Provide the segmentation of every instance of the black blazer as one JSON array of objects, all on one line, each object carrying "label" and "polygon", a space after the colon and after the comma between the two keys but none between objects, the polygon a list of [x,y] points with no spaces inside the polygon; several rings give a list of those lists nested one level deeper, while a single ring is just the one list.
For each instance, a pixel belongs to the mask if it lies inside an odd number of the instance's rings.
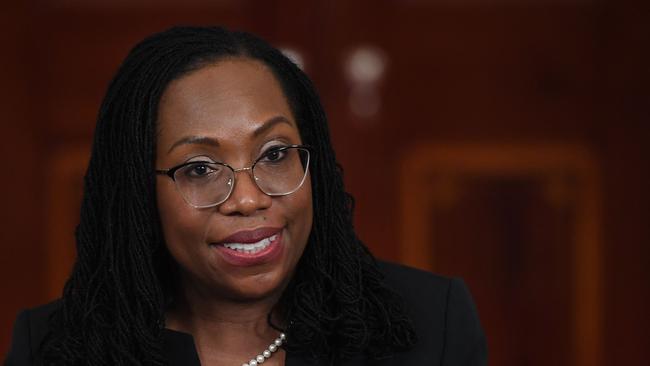
[{"label": "black blazer", "polygon": [[[411,349],[382,360],[366,360],[362,357],[346,361],[345,366],[368,365],[378,366],[401,365],[471,366],[487,364],[487,350],[486,341],[471,297],[462,280],[446,278],[404,266],[380,262],[380,268],[384,274],[386,283],[404,297],[406,309],[414,324],[418,338],[417,344]],[[21,312],[15,322],[12,345],[5,363],[6,366],[31,365],[42,365],[38,348],[48,330],[48,317],[59,304],[55,302],[34,309]],[[165,345],[164,349],[171,366],[200,366],[199,359],[195,349],[192,336],[185,333],[165,329],[164,333]],[[286,366],[314,365],[311,361],[288,352],[286,359]]]}]

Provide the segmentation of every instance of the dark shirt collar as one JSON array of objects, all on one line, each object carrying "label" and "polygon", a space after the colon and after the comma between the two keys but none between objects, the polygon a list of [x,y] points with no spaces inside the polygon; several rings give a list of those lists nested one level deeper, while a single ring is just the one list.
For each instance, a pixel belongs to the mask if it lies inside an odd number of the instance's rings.
[{"label": "dark shirt collar", "polygon": [[[186,333],[165,328],[163,331],[164,343],[164,347],[163,351],[168,361],[170,366],[200,366],[200,361],[196,349],[193,338],[191,334]],[[302,366],[317,365],[317,363],[293,354],[287,353],[285,361],[285,366]]]},{"label": "dark shirt collar", "polygon": [[163,351],[168,361],[170,366],[200,366],[200,361],[197,354],[193,338],[190,334],[165,328],[163,331],[164,345]]}]

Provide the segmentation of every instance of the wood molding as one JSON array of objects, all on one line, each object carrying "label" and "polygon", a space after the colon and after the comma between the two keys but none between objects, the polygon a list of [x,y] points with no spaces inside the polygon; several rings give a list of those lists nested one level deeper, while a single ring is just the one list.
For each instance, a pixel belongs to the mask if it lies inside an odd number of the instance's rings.
[{"label": "wood molding", "polygon": [[48,164],[48,175],[49,179],[47,201],[48,218],[47,247],[47,270],[46,287],[48,299],[55,299],[61,297],[63,286],[70,274],[76,257],[76,244],[74,231],[79,221],[79,213],[83,187],[83,177],[87,168],[90,151],[90,145],[67,146],[51,154]]},{"label": "wood molding", "polygon": [[[585,147],[579,145],[539,144],[441,144],[433,143],[415,147],[404,158],[400,178],[402,244],[400,248],[400,256],[403,263],[434,272],[435,245],[431,239],[435,227],[431,227],[429,211],[437,205],[450,204],[444,200],[454,196],[455,178],[464,176],[485,177],[533,177],[551,180],[568,171],[578,179],[578,188],[571,201],[576,213],[572,241],[572,286],[573,290],[571,317],[573,321],[570,348],[573,359],[568,363],[577,366],[596,366],[601,364],[602,354],[603,323],[602,294],[603,278],[602,267],[601,198],[600,177],[595,159]],[[433,174],[446,177],[442,188],[433,186]]]}]

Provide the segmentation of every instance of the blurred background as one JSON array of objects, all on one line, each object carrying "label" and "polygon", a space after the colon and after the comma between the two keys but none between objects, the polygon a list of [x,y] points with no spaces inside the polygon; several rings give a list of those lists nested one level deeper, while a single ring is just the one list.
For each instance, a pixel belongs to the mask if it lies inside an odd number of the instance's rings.
[{"label": "blurred background", "polygon": [[650,248],[650,127],[650,2],[627,0],[311,0],[184,0],[33,0],[4,2],[0,14],[0,70],[2,202],[0,225],[0,357],[8,350],[16,312],[57,298],[74,259],[73,230],[78,220],[81,186],[98,108],[109,81],[130,48],[143,37],[174,25],[221,25],[255,32],[290,54],[314,80],[329,116],[335,149],[344,168],[347,188],[356,198],[357,232],[378,257],[465,279],[473,294],[488,338],[491,365],[642,365],[650,358]]}]

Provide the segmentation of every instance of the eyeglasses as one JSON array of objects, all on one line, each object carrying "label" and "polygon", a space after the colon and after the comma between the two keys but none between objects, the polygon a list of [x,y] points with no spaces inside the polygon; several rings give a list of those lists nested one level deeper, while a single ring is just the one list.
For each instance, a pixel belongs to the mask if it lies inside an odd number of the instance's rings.
[{"label": "eyeglasses", "polygon": [[165,174],[174,181],[177,189],[185,201],[190,205],[196,208],[206,208],[218,205],[226,201],[234,189],[235,181],[235,173],[242,171],[250,171],[254,182],[261,191],[270,196],[281,196],[288,195],[298,190],[304,182],[307,175],[310,158],[310,152],[308,146],[296,145],[273,147],[265,152],[249,167],[235,169],[226,163],[207,161],[190,161],[166,170],[156,170],[156,174]]}]

